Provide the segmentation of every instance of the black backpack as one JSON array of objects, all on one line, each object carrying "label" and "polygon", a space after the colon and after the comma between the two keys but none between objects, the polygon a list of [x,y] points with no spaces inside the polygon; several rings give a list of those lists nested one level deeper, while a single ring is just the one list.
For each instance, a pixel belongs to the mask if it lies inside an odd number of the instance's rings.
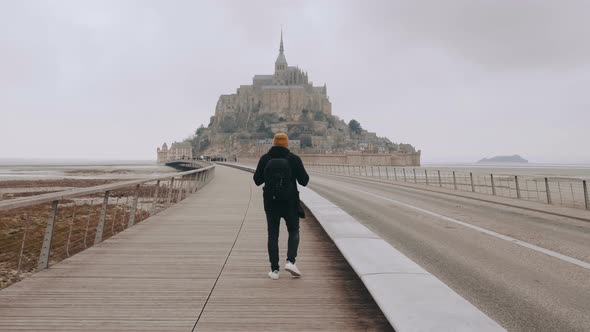
[{"label": "black backpack", "polygon": [[271,199],[275,201],[286,201],[293,198],[293,184],[290,164],[286,158],[274,158],[269,160],[264,169],[264,179],[265,183],[264,190]]}]

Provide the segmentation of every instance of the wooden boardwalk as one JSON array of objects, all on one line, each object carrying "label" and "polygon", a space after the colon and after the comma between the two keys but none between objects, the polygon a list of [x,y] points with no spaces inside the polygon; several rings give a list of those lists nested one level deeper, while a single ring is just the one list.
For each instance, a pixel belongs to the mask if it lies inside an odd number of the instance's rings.
[{"label": "wooden boardwalk", "polygon": [[[269,267],[266,251],[266,228],[260,188],[253,186],[250,173],[219,166],[215,179],[206,187],[180,203],[117,235],[87,250],[30,277],[0,292],[0,331],[192,331],[390,331],[391,327],[359,279],[315,220],[311,217],[302,222],[298,265],[305,276],[296,280],[283,271],[280,280],[274,281],[266,277]],[[281,230],[281,257],[285,255],[287,233],[283,223]]]}]

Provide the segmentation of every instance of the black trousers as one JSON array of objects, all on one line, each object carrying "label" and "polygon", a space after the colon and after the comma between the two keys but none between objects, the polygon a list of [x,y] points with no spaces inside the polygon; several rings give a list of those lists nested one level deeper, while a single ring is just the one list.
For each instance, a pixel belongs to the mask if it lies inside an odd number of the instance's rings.
[{"label": "black trousers", "polygon": [[268,246],[269,261],[271,265],[271,271],[279,270],[279,250],[278,243],[280,227],[280,219],[283,218],[286,222],[289,235],[288,242],[287,260],[295,264],[299,243],[299,217],[297,211],[296,206],[280,206],[266,209],[268,240],[267,246]]}]

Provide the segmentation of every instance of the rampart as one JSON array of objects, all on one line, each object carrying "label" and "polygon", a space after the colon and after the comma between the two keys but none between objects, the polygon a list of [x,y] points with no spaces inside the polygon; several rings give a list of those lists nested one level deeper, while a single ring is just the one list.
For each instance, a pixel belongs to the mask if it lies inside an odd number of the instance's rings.
[{"label": "rampart", "polygon": [[[305,164],[341,164],[365,166],[420,166],[420,161],[421,151],[413,153],[379,154],[377,153],[352,152],[346,153],[324,154],[298,154]],[[245,163],[257,163],[259,157],[247,156],[238,157],[238,161]]]}]

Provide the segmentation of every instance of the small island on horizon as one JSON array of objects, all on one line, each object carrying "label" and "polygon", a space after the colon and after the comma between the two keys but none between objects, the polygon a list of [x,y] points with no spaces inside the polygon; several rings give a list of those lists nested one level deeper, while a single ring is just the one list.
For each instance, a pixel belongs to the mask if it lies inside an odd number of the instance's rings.
[{"label": "small island on horizon", "polygon": [[478,161],[477,163],[528,163],[528,161],[517,154],[510,156],[495,156],[491,158],[484,158]]}]

